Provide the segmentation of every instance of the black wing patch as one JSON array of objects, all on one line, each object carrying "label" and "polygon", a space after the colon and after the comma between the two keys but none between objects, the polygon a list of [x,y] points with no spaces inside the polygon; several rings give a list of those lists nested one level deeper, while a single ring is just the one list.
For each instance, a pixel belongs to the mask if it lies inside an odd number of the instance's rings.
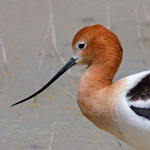
[{"label": "black wing patch", "polygon": [[150,120],[150,108],[142,108],[131,106],[130,107],[136,114],[149,120]]},{"label": "black wing patch", "polygon": [[142,100],[146,100],[150,99],[150,74],[147,75],[143,78],[142,79],[136,86],[129,90],[126,96],[129,97],[129,101],[136,101],[140,99]]}]

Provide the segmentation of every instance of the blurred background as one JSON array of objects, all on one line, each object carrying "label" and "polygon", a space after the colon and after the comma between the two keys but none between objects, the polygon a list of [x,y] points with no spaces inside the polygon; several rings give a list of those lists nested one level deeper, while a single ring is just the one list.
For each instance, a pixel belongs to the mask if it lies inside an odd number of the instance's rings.
[{"label": "blurred background", "polygon": [[[150,66],[150,0],[71,0],[0,0],[0,150],[7,150],[91,150],[119,150],[118,142],[114,137],[107,133],[96,128],[93,124],[83,117],[77,105],[76,98],[79,79],[84,71],[85,67],[74,67],[59,79],[49,88],[35,99],[12,108],[8,107],[13,103],[26,97],[40,88],[61,68],[72,55],[71,42],[75,33],[84,26],[96,24],[101,24],[116,33],[121,41],[124,51],[124,58],[119,71],[114,79],[116,80],[124,76],[148,69]],[[122,150],[131,150],[128,146],[122,143]]]}]

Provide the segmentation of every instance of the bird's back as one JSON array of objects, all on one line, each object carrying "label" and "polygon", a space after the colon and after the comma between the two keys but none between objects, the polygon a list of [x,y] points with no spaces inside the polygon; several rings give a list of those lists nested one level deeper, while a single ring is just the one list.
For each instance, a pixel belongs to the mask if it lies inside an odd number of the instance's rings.
[{"label": "bird's back", "polygon": [[123,133],[124,139],[125,142],[134,147],[142,149],[150,149],[150,141],[149,143],[150,135],[150,71],[146,71],[126,77],[125,88],[123,92],[121,93],[120,98],[117,103],[117,116],[119,123],[120,128],[122,133]]}]

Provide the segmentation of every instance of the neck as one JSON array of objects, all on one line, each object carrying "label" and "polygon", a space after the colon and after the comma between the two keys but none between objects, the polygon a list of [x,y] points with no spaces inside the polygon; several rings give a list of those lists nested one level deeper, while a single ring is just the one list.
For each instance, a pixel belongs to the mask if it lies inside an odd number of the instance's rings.
[{"label": "neck", "polygon": [[81,79],[80,81],[79,88],[79,94],[83,96],[87,96],[95,91],[100,90],[106,87],[111,85],[113,81],[113,79],[119,67],[121,61],[120,60],[112,61],[108,61],[104,63],[101,65],[100,61],[98,60],[94,62],[89,66],[88,67],[85,73]]}]

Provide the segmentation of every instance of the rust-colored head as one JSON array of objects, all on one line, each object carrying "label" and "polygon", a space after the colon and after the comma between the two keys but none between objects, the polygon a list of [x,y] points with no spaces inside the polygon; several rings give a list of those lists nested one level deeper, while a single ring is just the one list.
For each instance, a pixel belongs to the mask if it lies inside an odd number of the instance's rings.
[{"label": "rust-colored head", "polygon": [[77,33],[74,37],[72,43],[73,53],[73,57],[77,59],[78,59],[77,62],[79,64],[84,64],[89,65],[93,63],[95,61],[99,60],[99,64],[100,62],[102,65],[106,62],[110,60],[113,61],[117,61],[118,65],[119,63],[119,66],[122,58],[122,48],[120,42],[115,34],[101,25],[92,25],[94,26],[89,26],[85,27],[78,32]]},{"label": "rust-colored head", "polygon": [[[89,66],[95,66],[91,69],[94,76],[91,80],[96,79],[96,75],[97,76],[99,77],[100,75],[98,70],[100,70],[101,76],[106,82],[112,80],[120,64],[122,57],[122,48],[120,43],[116,35],[109,30],[100,25],[96,25],[92,26],[88,26],[80,30],[75,36],[72,43],[73,50],[73,54],[71,58],[56,74],[48,83],[39,90],[26,98],[10,106],[13,106],[19,104],[28,100],[38,95],[39,94],[48,87],[56,80],[65,72],[70,68],[76,64],[85,64]],[[97,79],[100,80],[98,77]]]}]

